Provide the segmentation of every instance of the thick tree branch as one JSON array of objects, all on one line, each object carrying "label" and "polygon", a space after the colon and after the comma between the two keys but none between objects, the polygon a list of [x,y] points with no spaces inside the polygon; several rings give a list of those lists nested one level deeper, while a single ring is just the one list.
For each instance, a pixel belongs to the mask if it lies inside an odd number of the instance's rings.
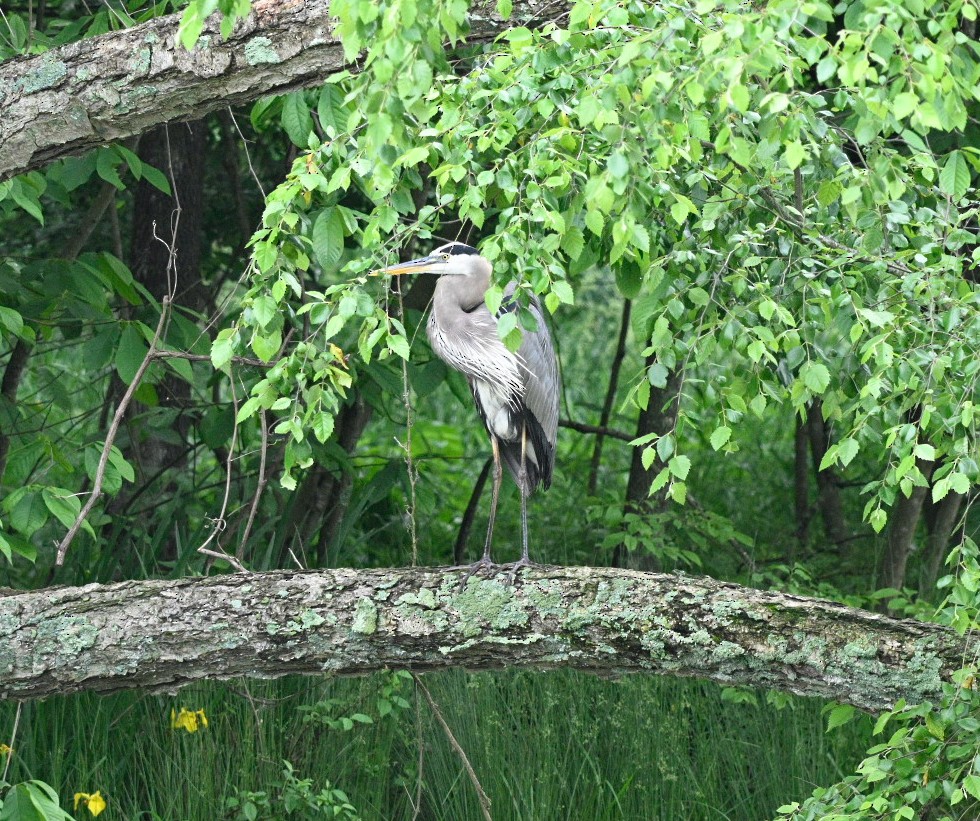
[{"label": "thick tree branch", "polygon": [[474,578],[460,591],[461,570],[427,568],[260,573],[177,580],[138,581],[0,594],[0,698],[32,698],[84,690],[107,692],[130,688],[175,689],[202,678],[275,677],[293,673],[351,675],[392,667],[422,672],[444,668],[574,668],[610,676],[639,672],[704,677],[727,683],[781,689],[804,695],[831,697],[870,710],[884,709],[901,697],[913,702],[936,697],[942,681],[980,650],[975,639],[962,639],[943,626],[893,618],[819,600],[751,589],[707,579],[604,568],[574,567],[527,570],[513,589],[505,577]]},{"label": "thick tree branch", "polygon": [[[221,40],[217,16],[210,20],[198,45],[189,53],[175,41],[180,14],[162,17],[133,28],[75,42],[37,56],[17,58],[0,65],[0,181],[71,154],[140,134],[163,122],[199,118],[216,109],[318,84],[345,65],[341,45],[332,33],[328,0],[255,0],[252,14],[238,24],[228,40]],[[492,3],[478,5],[471,11],[469,42],[491,40],[511,25],[533,20],[541,7],[530,0],[516,0],[511,22],[499,18]]]}]

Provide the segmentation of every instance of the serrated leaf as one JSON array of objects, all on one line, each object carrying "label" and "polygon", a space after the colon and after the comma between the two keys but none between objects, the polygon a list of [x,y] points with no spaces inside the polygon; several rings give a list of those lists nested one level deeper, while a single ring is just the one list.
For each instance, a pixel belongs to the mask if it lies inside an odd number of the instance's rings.
[{"label": "serrated leaf", "polygon": [[830,374],[826,366],[821,363],[811,361],[806,363],[801,370],[801,375],[804,385],[813,393],[819,395],[823,394],[828,388],[830,381]]},{"label": "serrated leaf", "polygon": [[980,776],[973,774],[968,774],[962,783],[962,788],[975,799],[980,800]]},{"label": "serrated leaf", "polygon": [[846,467],[853,459],[859,451],[859,444],[854,438],[845,438],[838,443],[838,456],[840,464]]},{"label": "serrated leaf", "polygon": [[575,261],[580,257],[584,247],[584,236],[582,230],[576,226],[570,226],[564,233],[561,239],[560,246],[570,261]]},{"label": "serrated leaf", "polygon": [[828,732],[851,721],[856,712],[853,706],[845,704],[840,704],[833,707],[829,713],[827,731]]},{"label": "serrated leaf", "polygon": [[691,465],[689,457],[682,455],[677,455],[670,460],[669,467],[670,473],[679,479],[684,480],[688,476]]},{"label": "serrated leaf", "polygon": [[320,266],[325,270],[333,269],[342,258],[344,247],[344,225],[342,216],[337,208],[329,208],[320,212],[314,224],[311,236],[314,253]]},{"label": "serrated leaf", "polygon": [[343,103],[343,95],[340,89],[333,85],[327,84],[321,88],[317,103],[317,116],[323,129],[332,128],[336,135],[345,131],[348,117],[348,113]]},{"label": "serrated leaf", "polygon": [[398,335],[390,335],[387,340],[387,346],[391,351],[399,356],[403,359],[408,360],[410,356],[410,348],[408,340],[404,336]]},{"label": "serrated leaf", "polygon": [[313,425],[313,431],[315,436],[320,443],[325,443],[332,433],[334,429],[334,419],[333,415],[323,410],[315,419]]},{"label": "serrated leaf", "polygon": [[570,305],[574,304],[574,293],[570,284],[564,280],[558,280],[552,283],[552,291],[562,303]]},{"label": "serrated leaf", "polygon": [[720,426],[714,430],[710,437],[710,443],[713,449],[716,451],[720,450],[730,439],[732,434],[732,429],[727,426]]},{"label": "serrated leaf", "polygon": [[955,199],[960,199],[965,195],[969,187],[971,179],[966,159],[961,151],[957,150],[950,153],[939,175],[939,186],[942,191]]},{"label": "serrated leaf", "polygon": [[791,170],[796,168],[806,159],[807,153],[805,148],[799,140],[795,140],[785,144],[783,158],[787,165]]},{"label": "serrated leaf", "polygon": [[504,19],[510,19],[513,9],[513,5],[512,0],[497,0],[497,10],[499,15]]}]

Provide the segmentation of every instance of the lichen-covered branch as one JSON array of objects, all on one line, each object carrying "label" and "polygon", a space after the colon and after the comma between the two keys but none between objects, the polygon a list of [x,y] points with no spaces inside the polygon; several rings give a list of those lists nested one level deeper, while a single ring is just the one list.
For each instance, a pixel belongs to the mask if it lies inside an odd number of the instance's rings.
[{"label": "lichen-covered branch", "polygon": [[351,675],[387,668],[406,668],[421,672],[451,667],[481,670],[508,668],[574,668],[604,675],[647,673],[690,676],[832,698],[871,710],[883,709],[902,697],[914,702],[936,697],[942,682],[978,649],[942,626],[908,620],[898,620],[825,601],[751,589],[707,579],[602,568],[537,568],[523,572],[516,587],[508,586],[506,573],[491,578],[473,577],[460,589],[461,570],[430,568],[255,573],[169,581],[140,581],[0,594],[0,697],[29,698],[86,690],[109,692],[128,688],[173,689],[204,678],[275,677],[293,673]]},{"label": "lichen-covered branch", "polygon": [[[221,107],[317,84],[344,65],[342,47],[332,33],[328,0],[255,0],[251,15],[239,23],[227,41],[220,38],[218,18],[211,19],[196,47],[190,53],[175,41],[180,14],[166,16],[128,29],[72,43],[40,55],[14,59],[0,64],[0,181],[58,158],[139,134],[161,123],[196,118]],[[485,11],[479,3],[470,14],[468,42],[490,40],[511,24],[497,15],[491,2]],[[511,18],[525,22],[534,18],[537,2],[516,0]],[[555,15],[566,7],[555,6]]]}]

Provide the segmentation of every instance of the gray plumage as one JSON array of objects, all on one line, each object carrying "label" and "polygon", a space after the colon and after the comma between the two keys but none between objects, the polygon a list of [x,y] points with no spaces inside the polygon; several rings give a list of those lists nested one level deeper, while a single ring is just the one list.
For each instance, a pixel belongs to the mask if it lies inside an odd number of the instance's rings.
[{"label": "gray plumage", "polygon": [[[423,258],[389,267],[388,273],[440,273],[436,286],[426,332],[435,353],[447,364],[467,377],[481,418],[491,438],[495,467],[493,495],[485,552],[479,565],[490,565],[489,552],[501,476],[500,463],[504,462],[521,490],[523,554],[518,566],[528,563],[526,497],[540,485],[550,487],[554,465],[558,423],[560,383],[554,347],[539,303],[533,298],[529,307],[538,328],[525,331],[517,353],[511,352],[497,336],[497,319],[485,305],[485,293],[491,281],[491,264],[474,249],[461,243],[448,243]],[[513,286],[506,293],[501,311],[516,310]]]}]

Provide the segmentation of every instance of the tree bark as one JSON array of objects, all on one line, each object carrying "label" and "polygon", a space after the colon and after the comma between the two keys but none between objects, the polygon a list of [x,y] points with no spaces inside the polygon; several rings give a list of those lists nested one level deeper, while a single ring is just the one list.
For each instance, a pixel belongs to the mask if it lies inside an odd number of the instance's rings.
[{"label": "tree bark", "polygon": [[827,538],[833,544],[840,545],[847,541],[850,535],[847,525],[842,503],[837,473],[832,467],[820,471],[819,466],[830,444],[828,427],[822,415],[822,402],[816,398],[809,406],[807,416],[807,426],[818,489],[819,506]]},{"label": "tree bark", "polygon": [[885,553],[883,559],[880,587],[901,589],[905,583],[907,561],[912,552],[915,536],[924,502],[929,490],[928,485],[934,466],[934,462],[917,459],[916,465],[927,481],[925,486],[915,486],[908,498],[900,492],[890,515]]},{"label": "tree bark", "polygon": [[[210,19],[198,44],[189,53],[175,41],[180,14],[162,17],[131,28],[68,44],[40,55],[12,59],[0,66],[0,181],[64,157],[142,133],[160,123],[199,118],[216,109],[318,84],[345,65],[341,43],[333,36],[328,0],[255,0],[252,13],[237,24],[228,40],[220,39],[218,16]],[[532,0],[516,0],[510,21],[500,18],[493,3],[479,4],[471,10],[468,42],[489,41],[512,25],[526,24],[537,16]],[[564,2],[548,8],[549,17],[556,19],[567,7]]]},{"label": "tree bark", "polygon": [[980,651],[980,644],[935,624],[891,618],[829,602],[747,588],[708,579],[601,568],[573,567],[526,569],[514,588],[504,575],[471,578],[461,591],[462,570],[423,568],[260,573],[177,580],[138,581],[26,592],[10,591],[0,598],[0,698],[31,698],[89,690],[106,693],[124,689],[171,690],[205,678],[274,677],[291,674],[355,675],[392,667],[422,672],[458,666],[476,670],[573,668],[610,676],[645,673],[706,677],[723,683],[776,688],[803,695],[833,698],[869,710],[885,709],[902,697],[913,703],[938,696],[942,682]]},{"label": "tree bark", "polygon": [[935,504],[930,504],[927,497],[926,521],[928,529],[924,565],[920,578],[919,591],[921,596],[928,598],[936,594],[935,586],[950,550],[953,533],[961,519],[961,508],[966,496],[951,490],[942,500]]}]

